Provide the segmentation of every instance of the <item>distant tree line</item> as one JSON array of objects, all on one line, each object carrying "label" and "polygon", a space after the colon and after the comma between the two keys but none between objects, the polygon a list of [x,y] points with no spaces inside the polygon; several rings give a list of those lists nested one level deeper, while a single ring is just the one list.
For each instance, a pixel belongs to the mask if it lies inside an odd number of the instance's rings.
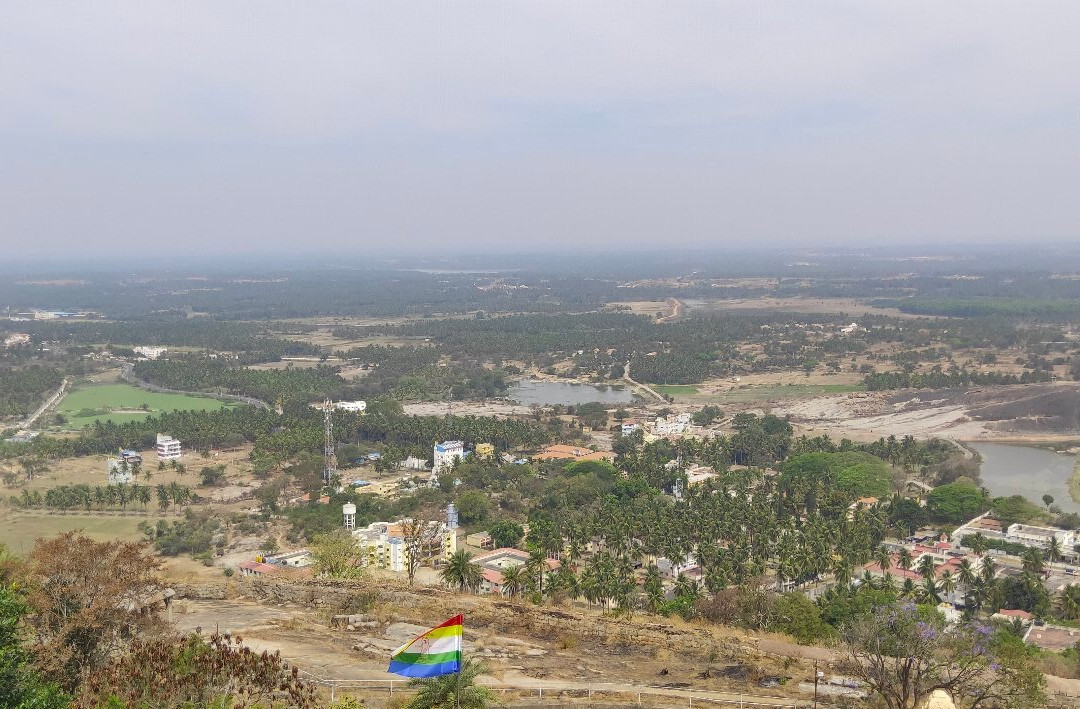
[{"label": "distant tree line", "polygon": [[13,368],[0,368],[0,418],[11,416],[26,416],[33,412],[42,402],[46,395],[59,387],[63,379],[63,372],[58,369],[34,364],[28,366]]},{"label": "distant tree line", "polygon": [[961,388],[971,386],[1020,384],[1051,381],[1053,377],[1051,373],[1044,371],[1026,371],[1019,375],[996,372],[979,372],[966,369],[958,369],[950,371],[934,371],[923,373],[899,371],[868,374],[863,380],[864,386],[871,391],[877,391],[910,388]]}]

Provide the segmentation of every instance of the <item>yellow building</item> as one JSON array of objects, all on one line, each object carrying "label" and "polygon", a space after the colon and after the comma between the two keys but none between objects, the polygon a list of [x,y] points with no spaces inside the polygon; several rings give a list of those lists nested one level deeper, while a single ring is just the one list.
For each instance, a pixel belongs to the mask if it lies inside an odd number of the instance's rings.
[{"label": "yellow building", "polygon": [[486,460],[493,460],[495,456],[495,449],[493,444],[487,443],[478,443],[475,447],[475,454],[477,459]]}]

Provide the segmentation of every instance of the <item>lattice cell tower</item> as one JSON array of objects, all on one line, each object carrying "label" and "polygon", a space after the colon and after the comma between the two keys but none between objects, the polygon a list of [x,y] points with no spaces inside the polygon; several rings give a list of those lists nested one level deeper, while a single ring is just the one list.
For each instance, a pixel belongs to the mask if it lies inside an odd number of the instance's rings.
[{"label": "lattice cell tower", "polygon": [[336,472],[336,460],[333,430],[333,403],[328,397],[324,402],[324,428],[325,432],[324,449],[324,482],[329,483]]}]

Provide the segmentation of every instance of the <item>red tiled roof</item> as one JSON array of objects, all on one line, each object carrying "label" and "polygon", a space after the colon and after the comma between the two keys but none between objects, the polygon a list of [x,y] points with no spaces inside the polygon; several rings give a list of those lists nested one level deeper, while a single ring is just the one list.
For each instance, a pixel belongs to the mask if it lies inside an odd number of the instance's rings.
[{"label": "red tiled roof", "polygon": [[[909,578],[914,580],[918,580],[922,578],[921,574],[913,570],[905,570],[896,563],[897,557],[893,556],[892,563],[885,572],[892,576],[902,578]],[[864,568],[872,573],[881,573],[881,567],[877,562],[873,562],[864,566]]]},{"label": "red tiled roof", "polygon": [[998,614],[1003,616],[1017,618],[1025,620],[1030,620],[1034,617],[1032,614],[1021,609],[1000,609]]},{"label": "red tiled roof", "polygon": [[247,570],[257,574],[265,574],[279,572],[280,567],[254,561],[243,561],[238,564],[239,569]]},{"label": "red tiled roof", "polygon": [[493,585],[500,586],[504,583],[504,577],[499,571],[491,569],[484,569],[482,572],[482,577]]}]

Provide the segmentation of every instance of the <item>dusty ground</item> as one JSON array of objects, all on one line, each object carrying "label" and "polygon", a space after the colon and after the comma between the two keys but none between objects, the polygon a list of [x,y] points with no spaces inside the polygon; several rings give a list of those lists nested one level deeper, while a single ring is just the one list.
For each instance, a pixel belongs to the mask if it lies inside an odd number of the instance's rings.
[{"label": "dusty ground", "polygon": [[[41,509],[21,510],[6,501],[11,496],[19,496],[23,488],[42,491],[63,485],[85,484],[92,486],[107,485],[107,456],[88,456],[54,461],[47,472],[26,483],[0,489],[0,540],[14,549],[29,548],[36,538],[79,528],[94,539],[103,540],[112,538],[135,539],[143,538],[137,527],[142,520],[155,524],[159,519],[176,520],[183,513],[174,507],[164,514],[157,507],[156,497],[144,508],[138,503],[129,504],[127,510],[62,511]],[[146,471],[150,474],[149,480],[144,474],[137,480],[137,484],[152,487],[173,482],[190,487],[197,494],[210,500],[209,506],[224,512],[233,512],[251,509],[258,503],[245,498],[261,483],[253,478],[251,465],[248,459],[250,446],[238,449],[213,453],[208,459],[198,455],[187,455],[181,461],[188,467],[184,476],[168,467],[162,471],[157,470],[155,453],[143,450]],[[201,487],[198,472],[204,466],[215,466],[220,464],[226,465],[226,485],[214,487]],[[12,469],[10,463],[0,463],[0,470]],[[208,505],[191,505],[191,509],[206,509]]]},{"label": "dusty ground", "polygon": [[[689,656],[674,649],[597,641],[566,632],[551,638],[535,631],[509,634],[496,628],[505,623],[505,613],[491,606],[493,599],[461,595],[456,606],[466,614],[465,650],[488,668],[482,682],[491,686],[624,690],[655,687],[667,694],[689,690],[716,694],[745,692],[762,698],[804,696],[797,686],[811,665],[800,658],[832,659],[828,649],[802,648],[780,638],[750,637],[724,628],[693,629],[681,621],[670,621],[673,632],[714,633],[717,648],[711,657]],[[290,604],[279,608],[256,603],[242,597],[234,600],[176,601],[172,617],[182,631],[215,629],[239,634],[252,649],[277,651],[306,672],[333,680],[378,680],[383,682],[399,678],[386,673],[387,657],[396,648],[424,631],[433,622],[429,611],[414,610],[381,603],[364,615],[363,626],[353,631],[329,627],[329,613]],[[773,673],[795,679],[784,687],[761,689],[756,681]],[[603,623],[596,609],[581,615],[580,623]],[[530,626],[528,607],[518,606],[523,628]],[[503,624],[490,624],[493,615],[504,614]],[[792,657],[794,663],[785,669],[779,657]],[[638,622],[656,622],[652,617]]]},{"label": "dusty ground", "polygon": [[1080,385],[1073,383],[1058,383],[976,388],[965,390],[926,390],[895,392],[861,392],[815,398],[778,407],[777,413],[790,415],[795,423],[810,431],[824,431],[836,436],[845,436],[858,440],[890,435],[937,436],[964,440],[1037,438],[1043,440],[1080,436]]},{"label": "dusty ground", "polygon": [[[226,465],[226,477],[235,485],[243,485],[251,480],[252,467],[249,459],[250,445],[226,451],[214,451],[207,459],[198,454],[187,454],[179,461],[186,466],[186,473],[182,475],[168,467],[161,471],[157,469],[156,453],[151,450],[141,451],[143,458],[143,474],[136,482],[141,485],[167,484],[174,481],[192,488],[201,495],[210,494],[209,489],[199,489],[199,470],[205,466]],[[107,459],[111,456],[93,455],[76,458],[68,458],[52,462],[48,471],[26,484],[27,488],[42,490],[63,485],[85,484],[93,486],[107,484]],[[17,489],[5,488],[4,493],[15,494],[22,488]],[[147,471],[151,477],[146,478]]]},{"label": "dusty ground", "polygon": [[[453,403],[453,415],[493,416],[497,417],[520,416],[530,415],[532,411],[531,407],[507,401],[480,402],[462,401]],[[447,402],[421,402],[403,405],[404,413],[411,415],[436,416],[447,415]]]}]

